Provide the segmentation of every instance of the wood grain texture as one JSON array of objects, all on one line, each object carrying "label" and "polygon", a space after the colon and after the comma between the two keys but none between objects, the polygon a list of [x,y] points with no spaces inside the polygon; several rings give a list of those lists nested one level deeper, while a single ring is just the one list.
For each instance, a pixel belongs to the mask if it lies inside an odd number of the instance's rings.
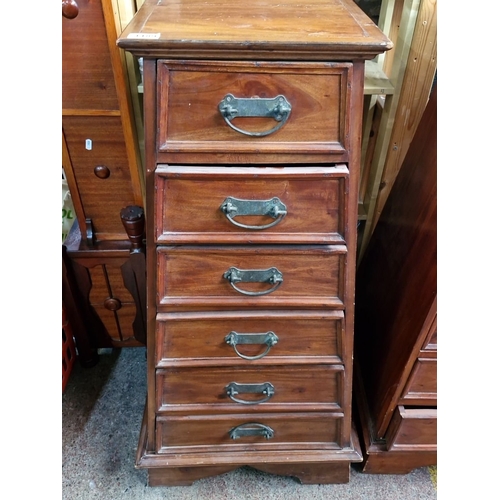
[{"label": "wood grain texture", "polygon": [[409,376],[406,387],[404,389],[400,400],[400,404],[407,405],[437,406],[437,360],[423,357],[418,357]]},{"label": "wood grain texture", "polygon": [[360,264],[357,277],[358,289],[356,305],[356,356],[365,381],[369,407],[374,419],[377,437],[383,436],[397,401],[406,381],[402,374],[408,374],[414,363],[413,352],[417,355],[429,331],[437,289],[437,169],[436,150],[437,146],[436,101],[437,88],[435,88],[380,220],[370,242],[365,255]]},{"label": "wood grain texture", "polygon": [[116,311],[111,311],[101,305],[93,305],[94,309],[99,316],[105,327],[108,335],[112,341],[113,347],[144,347],[144,342],[138,341],[136,333],[134,329],[134,321],[136,317],[136,308],[134,303],[126,303],[121,305],[120,309]]},{"label": "wood grain texture", "polygon": [[[131,204],[143,206],[143,195],[138,135],[133,121],[132,105],[123,52],[116,46],[117,27],[115,25],[114,0],[87,0],[79,2],[79,12],[75,19],[62,19],[62,115],[63,115],[63,133],[67,140],[67,161],[63,163],[69,182],[70,193],[78,201],[74,207],[82,234],[86,234],[87,218],[95,231],[90,240],[126,240],[126,234],[118,224],[119,211],[123,206],[117,205],[126,198]],[[89,157],[99,165],[111,158],[120,160],[115,168],[114,179],[106,184],[105,193],[102,193],[104,185],[96,178],[89,177],[88,166]],[[80,148],[86,139],[92,139],[94,143],[89,154],[82,155]],[[114,204],[105,199],[108,189]],[[117,175],[116,168],[122,169]]]},{"label": "wood grain texture", "polygon": [[[361,467],[363,472],[371,474],[406,474],[417,468],[437,464],[437,448],[434,442],[428,445],[401,447],[392,447],[390,451],[386,439],[376,439],[373,434],[373,428],[371,418],[367,404],[365,392],[359,370],[355,370],[356,381],[354,394],[356,410],[354,414],[360,433],[360,441],[363,458]],[[423,415],[427,418],[437,418],[436,409],[424,409]],[[396,435],[399,430],[397,423],[401,418],[394,420],[394,431]]]},{"label": "wood grain texture", "polygon": [[[288,308],[342,308],[344,303],[344,279],[346,250],[344,246],[319,245],[315,246],[240,246],[212,247],[182,246],[178,247],[168,246],[158,247],[157,253],[158,257],[157,279],[158,283],[158,311],[176,308],[204,309],[208,308],[225,309],[231,308],[246,309],[255,307]],[[258,296],[249,296],[241,293],[234,289],[224,275],[232,266],[242,270],[263,270],[275,267],[283,274],[283,282],[274,292]],[[238,284],[239,289],[252,292],[265,292],[272,288],[272,283],[245,283]]]},{"label": "wood grain texture", "polygon": [[146,265],[147,289],[146,301],[147,307],[147,343],[148,347],[147,366],[147,377],[148,381],[147,396],[147,409],[145,413],[146,431],[147,435],[145,441],[148,451],[153,451],[155,447],[155,360],[154,354],[156,323],[156,280],[150,278],[156,274],[156,249],[154,240],[155,228],[154,206],[155,192],[155,185],[154,172],[156,165],[156,61],[146,59],[143,66],[144,88],[144,93],[147,98],[144,102],[145,173],[145,183],[146,191],[145,206],[146,228]]},{"label": "wood grain texture", "polygon": [[133,297],[124,285],[122,276],[120,266],[126,262],[127,258],[125,254],[121,261],[114,260],[113,265],[108,266],[105,261],[101,262],[95,261],[95,267],[90,267],[89,270],[93,286],[90,295],[90,302],[93,304],[101,304],[109,297],[118,297],[122,303],[133,303]]},{"label": "wood grain texture", "polygon": [[411,143],[426,106],[435,76],[437,65],[437,0],[421,0],[420,3],[406,68],[399,97],[398,107],[395,116],[381,180],[374,213],[373,228],[376,225]]},{"label": "wood grain texture", "polygon": [[[116,41],[117,37],[121,31],[119,28],[119,20],[114,17],[118,7],[115,3],[115,0],[102,0],[102,6],[104,17],[110,57],[114,75],[116,89],[119,105],[125,144],[131,180],[131,187],[134,198],[134,205],[143,206],[144,192],[144,182],[142,170],[142,160],[140,155],[139,138],[134,116],[131,92],[137,93],[137,89],[132,89],[129,85],[129,78],[125,56],[125,52],[116,46]],[[133,8],[129,1],[129,9]]]},{"label": "wood grain texture", "polygon": [[396,449],[411,450],[417,451],[420,449],[427,451],[437,450],[437,409],[408,409],[402,406],[398,406],[393,416],[393,418],[387,432],[387,442],[388,450]]},{"label": "wood grain texture", "polygon": [[[293,363],[307,364],[317,362],[340,363],[344,356],[342,343],[344,332],[343,324],[344,316],[342,311],[298,311],[294,312],[282,311],[238,311],[195,313],[160,313],[157,318],[156,361],[157,367],[179,366],[186,365],[197,366],[246,365],[271,365]],[[250,361],[239,357],[231,345],[225,341],[225,337],[232,331],[239,333],[265,333],[272,330],[279,340],[262,359]],[[257,356],[265,351],[266,346],[251,344],[237,346],[238,352],[246,356]],[[186,352],[190,354],[189,358],[185,357]]]},{"label": "wood grain texture", "polygon": [[[349,147],[350,195],[348,199],[348,204],[346,222],[346,244],[348,251],[347,255],[344,280],[345,284],[345,317],[346,333],[344,340],[346,353],[353,353],[354,315],[356,276],[355,278],[356,260],[357,226],[357,213],[358,203],[357,194],[359,189],[360,175],[362,119],[363,88],[364,76],[364,62],[356,61],[353,65],[353,83],[352,98],[353,106],[349,109],[351,126],[353,132],[349,139]],[[345,372],[344,395],[346,399],[345,411],[346,421],[350,423],[352,416],[352,404],[353,356],[346,356],[344,364]],[[348,447],[351,440],[351,432],[347,425],[343,427],[342,445]]]},{"label": "wood grain texture", "polygon": [[[391,44],[353,2],[345,0],[313,0],[305,5],[291,2],[234,6],[223,0],[213,2],[163,0],[146,2],[117,42],[119,46],[144,57],[144,91],[146,136],[148,281],[148,402],[136,465],[149,470],[153,485],[183,484],[245,464],[273,473],[296,475],[304,483],[349,481],[349,462],[361,460],[351,429],[351,408],[356,218],[359,173],[364,72],[364,60],[388,49]],[[216,107],[228,92],[240,98],[272,98],[281,93],[293,101],[291,118],[278,130],[262,139],[237,133],[226,124]],[[286,200],[291,217],[257,240],[249,229],[228,227],[220,211],[221,195],[253,200],[273,196],[276,189]],[[275,328],[281,332],[281,342],[257,362],[242,359],[223,339],[237,318],[245,334]],[[226,443],[226,424],[247,416],[269,416],[279,427],[278,443]],[[282,284],[271,291],[269,283],[230,282],[224,275],[232,267],[253,272],[275,267],[285,276]],[[277,388],[269,400],[243,388],[238,395],[251,405],[230,399],[226,387],[229,383],[258,384],[268,381]],[[260,131],[269,127],[268,119],[239,118],[241,128]],[[248,354],[257,353],[262,346],[239,345]],[[343,169],[340,176],[332,175],[336,162]],[[252,215],[249,220],[259,224],[263,218]]]},{"label": "wood grain texture", "polygon": [[[218,413],[252,413],[268,411],[288,412],[293,411],[341,411],[343,407],[342,393],[343,365],[315,365],[302,366],[221,367],[197,368],[190,367],[157,369],[157,412]],[[226,386],[232,382],[243,384],[262,384],[269,381],[275,388],[275,394],[266,402],[248,405],[232,401],[226,393]],[[264,399],[263,394],[243,394],[238,394],[238,399],[254,402]]]},{"label": "wood grain texture", "polygon": [[[85,234],[84,222],[86,218],[91,218],[93,223],[98,240],[126,240],[127,236],[122,224],[120,216],[120,210],[129,205],[134,205],[134,197],[131,187],[131,177],[121,121],[120,117],[100,117],[64,116],[62,121],[66,141],[71,161],[73,175],[68,177],[68,183],[71,193],[77,193],[84,211],[84,215],[77,212],[81,233]],[[95,175],[94,168],[100,165],[108,167],[111,173],[107,179],[100,179]],[[86,139],[92,140],[92,150],[86,149]]]},{"label": "wood grain texture", "polygon": [[[119,46],[134,53],[151,56],[175,55],[179,57],[212,58],[214,53],[223,58],[246,59],[255,59],[264,55],[269,59],[309,59],[338,60],[371,58],[391,48],[392,44],[355,3],[342,0],[312,0],[305,3],[297,3],[292,0],[273,2],[262,0],[243,5],[238,10],[226,0],[218,0],[208,3],[202,0],[186,2],[175,0],[153,0],[146,2],[118,40]],[[150,39],[140,38],[133,34],[157,35]]]},{"label": "wood grain texture", "polygon": [[[191,154],[204,153],[207,161],[210,155],[217,155],[219,162],[224,161],[224,153],[231,152],[232,158],[237,154],[259,153],[262,162],[269,161],[265,153],[291,153],[306,155],[333,153],[341,155],[345,152],[345,144],[350,132],[348,115],[345,111],[350,108],[350,96],[352,65],[347,63],[302,64],[290,63],[225,63],[193,61],[189,62],[159,61],[159,99],[160,103],[158,148],[169,161],[168,153],[183,153],[184,161],[193,162]],[[265,137],[250,137],[237,132],[226,123],[217,107],[228,93],[238,98],[274,98],[282,94],[289,102],[292,109],[289,117],[280,129]],[[236,118],[231,122],[237,127],[252,133],[270,130],[277,124],[273,118]]]},{"label": "wood grain texture", "polygon": [[[211,167],[175,167],[159,165],[156,172],[156,242],[161,243],[291,243],[344,243],[344,232],[349,171],[344,164],[330,167],[316,167],[310,166],[282,168],[260,167],[223,168]],[[228,196],[244,200],[267,200],[277,197],[286,207],[286,215],[276,226],[260,230],[242,228],[232,223],[220,207]],[[247,215],[233,218],[239,224],[262,226],[272,223],[275,219],[268,216]]]},{"label": "wood grain texture", "polygon": [[[338,443],[340,426],[342,422],[342,413],[311,413],[283,414],[262,413],[258,414],[211,416],[157,416],[158,431],[157,436],[157,453],[165,453],[206,451],[244,451],[248,449],[284,449],[295,450],[299,447],[305,449],[341,449]],[[235,427],[253,422],[257,422],[269,427],[274,431],[273,438],[267,439],[262,436],[244,436],[234,440],[230,438],[229,431]]]},{"label": "wood grain texture", "polygon": [[[364,450],[363,470],[367,472],[395,474],[410,472],[413,468],[437,464],[437,395],[436,374],[437,352],[437,266],[436,259],[437,247],[436,148],[437,142],[436,115],[437,85],[433,91],[410,148],[358,270],[355,343],[356,377],[355,394]],[[402,402],[412,407],[405,407]]]},{"label": "wood grain texture", "polygon": [[130,259],[130,243],[125,241],[99,241],[93,246],[87,246],[74,225],[65,243],[70,268],[75,277],[75,286],[80,308],[83,315],[83,323],[89,343],[96,349],[107,347],[130,347],[143,346],[145,342],[144,312],[141,306],[146,292],[144,280],[130,278],[132,271],[128,266]]},{"label": "wood grain texture", "polygon": [[78,16],[73,19],[62,18],[62,109],[105,110],[119,110],[119,106],[104,19],[100,1],[90,1],[78,1],[79,11]]},{"label": "wood grain texture", "polygon": [[[350,469],[349,464],[332,462],[334,463],[318,463],[296,464],[283,463],[279,464],[259,463],[252,463],[251,467],[267,473],[295,477],[303,484],[334,484],[349,483]],[[238,468],[239,466],[229,466],[184,467],[154,468],[149,469],[149,477],[148,482],[149,486],[187,486],[192,485],[194,481],[206,477],[222,474]]]}]

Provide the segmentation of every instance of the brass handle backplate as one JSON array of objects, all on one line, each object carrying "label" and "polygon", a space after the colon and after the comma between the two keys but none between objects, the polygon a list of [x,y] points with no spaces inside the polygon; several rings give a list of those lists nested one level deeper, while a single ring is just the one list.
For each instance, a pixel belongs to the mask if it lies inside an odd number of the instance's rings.
[{"label": "brass handle backplate", "polygon": [[[276,197],[266,200],[244,200],[231,197],[227,197],[221,205],[220,209],[231,223],[241,228],[255,230],[263,230],[274,226],[280,222],[286,216],[287,212],[286,206],[280,199]],[[247,225],[233,219],[239,216],[254,216],[258,215],[271,217],[276,220],[268,224],[260,225]]]},{"label": "brass handle backplate", "polygon": [[[284,95],[279,95],[274,98],[262,98],[258,97],[246,98],[238,98],[231,94],[227,94],[219,104],[218,108],[226,123],[234,130],[242,134],[254,137],[261,137],[269,135],[278,130],[286,123],[291,113],[292,107]],[[278,122],[275,126],[268,130],[257,132],[253,132],[236,127],[231,121],[235,118],[240,118],[242,117],[267,117],[272,118]]]},{"label": "brass handle backplate", "polygon": [[266,439],[270,439],[274,437],[274,430],[268,426],[255,422],[251,422],[242,424],[231,429],[229,433],[230,438],[234,440],[242,437],[253,436],[262,436],[266,438]]},{"label": "brass handle backplate", "polygon": [[[225,387],[226,393],[230,399],[237,403],[248,405],[260,404],[269,400],[274,394],[274,386],[269,382],[257,384],[241,384],[236,382],[232,382]],[[235,396],[239,394],[260,394],[260,393],[264,394],[265,398],[255,401],[236,398]]]},{"label": "brass handle backplate", "polygon": [[[283,283],[283,275],[278,269],[274,267],[266,269],[248,270],[241,270],[233,266],[228,269],[223,275],[224,278],[228,280],[232,287],[241,294],[252,296],[259,296],[268,294],[273,292]],[[256,292],[248,291],[240,288],[235,284],[241,282],[254,282],[269,283],[275,285],[267,290]]]},{"label": "brass handle backplate", "polygon": [[[270,331],[266,333],[238,333],[232,330],[225,338],[226,343],[232,346],[236,354],[240,357],[247,360],[255,360],[260,359],[267,355],[272,347],[278,342],[279,338],[274,332]],[[250,344],[260,344],[268,346],[261,354],[253,356],[247,356],[239,352],[236,346],[239,345],[247,345]]]}]

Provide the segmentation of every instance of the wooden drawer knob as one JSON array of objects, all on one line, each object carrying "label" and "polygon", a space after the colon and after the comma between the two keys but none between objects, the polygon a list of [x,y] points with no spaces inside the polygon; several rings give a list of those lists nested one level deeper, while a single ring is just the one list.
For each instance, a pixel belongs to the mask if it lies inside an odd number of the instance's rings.
[{"label": "wooden drawer knob", "polygon": [[109,298],[104,301],[104,307],[109,310],[111,311],[115,311],[119,310],[122,306],[120,300],[115,298]]},{"label": "wooden drawer knob", "polygon": [[109,168],[103,165],[99,165],[94,168],[94,173],[98,178],[105,179],[109,177],[110,176],[110,172]]},{"label": "wooden drawer knob", "polygon": [[73,19],[78,16],[79,10],[78,6],[75,0],[63,0],[62,3],[62,14],[65,18],[69,19]]}]

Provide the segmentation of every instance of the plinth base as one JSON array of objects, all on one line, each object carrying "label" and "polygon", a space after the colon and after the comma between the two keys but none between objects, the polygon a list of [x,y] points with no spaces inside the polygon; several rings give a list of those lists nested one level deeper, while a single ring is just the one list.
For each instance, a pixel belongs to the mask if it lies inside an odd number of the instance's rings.
[{"label": "plinth base", "polygon": [[265,451],[219,452],[215,450],[210,453],[156,454],[147,451],[147,429],[146,418],[144,418],[141,431],[136,462],[136,467],[148,470],[149,486],[187,486],[200,479],[218,475],[246,466],[268,473],[279,475],[296,477],[302,484],[337,484],[348,483],[350,478],[350,464],[354,462],[362,462],[362,456],[357,434],[353,428],[351,434],[351,447],[335,450],[299,450],[287,451],[283,450]]}]

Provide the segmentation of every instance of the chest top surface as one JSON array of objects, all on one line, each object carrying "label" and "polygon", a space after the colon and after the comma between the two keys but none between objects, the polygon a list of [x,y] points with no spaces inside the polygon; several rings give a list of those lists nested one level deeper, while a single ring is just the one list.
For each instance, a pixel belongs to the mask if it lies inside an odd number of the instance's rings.
[{"label": "chest top surface", "polygon": [[139,56],[154,57],[178,57],[244,59],[258,57],[269,60],[283,59],[336,60],[370,59],[392,47],[392,43],[357,5],[351,0],[255,0],[251,2],[235,2],[231,0],[147,0],[118,39],[118,46]]}]

